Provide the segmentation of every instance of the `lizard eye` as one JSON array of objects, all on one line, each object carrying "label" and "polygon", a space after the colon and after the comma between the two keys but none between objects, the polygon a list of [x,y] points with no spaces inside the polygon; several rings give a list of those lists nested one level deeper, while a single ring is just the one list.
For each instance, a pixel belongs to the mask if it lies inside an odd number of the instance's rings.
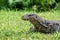
[{"label": "lizard eye", "polygon": [[37,19],[37,16],[36,17]]}]

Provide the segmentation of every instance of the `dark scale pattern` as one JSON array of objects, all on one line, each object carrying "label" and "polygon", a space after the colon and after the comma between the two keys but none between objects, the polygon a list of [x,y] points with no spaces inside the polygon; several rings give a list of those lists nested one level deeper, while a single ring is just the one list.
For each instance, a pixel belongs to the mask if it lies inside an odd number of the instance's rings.
[{"label": "dark scale pattern", "polygon": [[58,31],[60,31],[60,20],[45,20],[37,15],[35,14],[27,14],[23,16],[22,17],[23,20],[27,20],[31,22],[33,24],[33,28],[32,26],[29,31],[31,30],[32,31],[36,31],[46,33],[52,33]]}]

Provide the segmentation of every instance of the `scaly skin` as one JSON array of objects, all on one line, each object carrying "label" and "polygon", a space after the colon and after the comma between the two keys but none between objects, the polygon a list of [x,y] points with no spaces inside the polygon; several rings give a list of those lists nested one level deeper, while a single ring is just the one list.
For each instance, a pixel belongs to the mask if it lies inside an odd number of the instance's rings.
[{"label": "scaly skin", "polygon": [[23,16],[22,17],[23,20],[27,20],[31,22],[33,24],[33,28],[32,26],[29,31],[37,31],[45,33],[52,33],[58,31],[60,31],[60,20],[45,20],[38,16],[39,15],[33,14],[27,14]]}]

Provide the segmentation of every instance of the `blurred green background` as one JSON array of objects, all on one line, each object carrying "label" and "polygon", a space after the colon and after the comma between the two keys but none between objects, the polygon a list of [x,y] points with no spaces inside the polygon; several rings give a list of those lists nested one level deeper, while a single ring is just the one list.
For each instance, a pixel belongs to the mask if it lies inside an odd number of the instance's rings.
[{"label": "blurred green background", "polygon": [[22,16],[26,14],[34,13],[39,16],[40,16],[45,19],[48,20],[60,20],[60,0],[0,0],[0,40],[60,40],[60,32],[57,32],[53,34],[46,34],[39,32],[31,32],[33,33],[29,32],[27,35],[26,32],[31,28],[29,27],[33,26],[29,21],[25,21],[21,19]]},{"label": "blurred green background", "polygon": [[0,0],[0,9],[6,9],[4,8],[9,9],[7,8],[12,9],[13,9],[17,10],[15,9],[20,10],[26,10],[24,9],[34,10],[38,12],[41,11],[48,11],[52,9],[56,9],[58,4],[60,3],[60,0]]}]

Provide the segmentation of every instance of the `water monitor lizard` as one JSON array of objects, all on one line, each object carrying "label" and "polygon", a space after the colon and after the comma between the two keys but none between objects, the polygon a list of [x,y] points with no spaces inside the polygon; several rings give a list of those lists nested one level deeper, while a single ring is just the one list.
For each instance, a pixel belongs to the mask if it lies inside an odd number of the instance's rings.
[{"label": "water monitor lizard", "polygon": [[28,20],[29,21],[33,24],[33,28],[32,26],[29,31],[36,31],[46,33],[52,33],[58,31],[60,31],[60,20],[46,20],[39,16],[35,14],[25,14],[27,15],[23,15],[22,18],[24,20]]}]

